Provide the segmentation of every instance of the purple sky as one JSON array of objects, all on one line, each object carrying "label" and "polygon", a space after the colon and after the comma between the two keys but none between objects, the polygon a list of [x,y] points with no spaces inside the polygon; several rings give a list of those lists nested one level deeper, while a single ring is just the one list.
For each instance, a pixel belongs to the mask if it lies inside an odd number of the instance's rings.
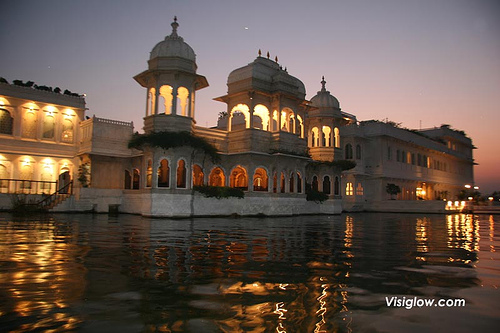
[{"label": "purple sky", "polygon": [[171,31],[170,24],[174,15],[178,16],[179,33],[197,54],[198,73],[207,77],[210,86],[197,93],[196,118],[198,125],[215,126],[218,112],[225,110],[225,104],[211,100],[227,93],[226,78],[231,71],[253,61],[259,48],[279,58],[280,64],[305,83],[308,100],[320,89],[321,75],[325,76],[328,90],[338,98],[344,111],[355,114],[359,120],[387,118],[410,128],[425,128],[447,124],[464,131],[472,138],[475,145],[476,181],[484,194],[500,189],[500,156],[498,127],[500,120],[500,0],[477,0],[293,1],[144,1],[46,0],[42,1],[2,0],[0,26],[0,75],[10,81],[18,79],[87,94],[88,115],[134,122],[138,131],[142,125],[146,92],[131,78],[147,68],[148,52]]}]

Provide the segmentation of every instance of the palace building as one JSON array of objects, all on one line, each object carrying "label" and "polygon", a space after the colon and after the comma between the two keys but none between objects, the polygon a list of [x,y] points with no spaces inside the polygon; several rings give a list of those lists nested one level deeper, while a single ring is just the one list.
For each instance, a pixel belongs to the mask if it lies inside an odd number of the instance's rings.
[{"label": "palace building", "polygon": [[[196,91],[208,86],[208,80],[197,72],[195,51],[177,34],[178,24],[174,18],[171,34],[157,44],[151,51],[147,69],[134,77],[146,94],[143,129],[146,134],[158,132],[187,132],[194,136],[203,138],[217,149],[218,159],[214,160],[186,145],[172,148],[144,147],[140,150],[127,147],[134,132],[134,123],[86,116],[84,97],[0,82],[0,208],[9,209],[8,193],[27,193],[41,201],[50,196],[48,208],[54,211],[91,211],[104,212],[112,210],[149,216],[184,217],[193,216],[248,215],[338,214],[344,211],[445,211],[445,200],[454,200],[466,184],[474,184],[473,172],[472,141],[463,132],[454,130],[447,125],[425,130],[407,130],[389,122],[371,121],[358,121],[354,115],[342,111],[339,101],[326,90],[326,80],[322,78],[320,91],[308,102],[304,84],[273,60],[259,53],[254,61],[231,72],[227,78],[228,93],[214,99],[227,105],[227,111],[220,115],[216,128],[196,126]],[[234,187],[244,191],[245,198],[207,198],[193,189],[201,185]],[[327,199],[322,202],[306,200],[311,192],[323,192]],[[393,198],[386,190],[388,183],[400,187],[400,192]],[[340,167],[344,160],[355,161],[356,167],[343,171]]]}]

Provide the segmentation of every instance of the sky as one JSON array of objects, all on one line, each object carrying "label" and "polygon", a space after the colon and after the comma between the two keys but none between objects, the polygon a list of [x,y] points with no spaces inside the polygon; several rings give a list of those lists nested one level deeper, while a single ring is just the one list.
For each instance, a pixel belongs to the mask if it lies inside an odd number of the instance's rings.
[{"label": "sky", "polygon": [[226,111],[226,105],[211,99],[227,93],[227,77],[231,71],[252,62],[260,49],[278,57],[279,63],[306,85],[307,99],[312,98],[321,87],[321,77],[325,76],[327,89],[339,100],[343,111],[356,115],[358,120],[387,119],[412,129],[427,128],[448,124],[453,128],[465,131],[478,149],[474,150],[476,183],[484,195],[500,189],[500,151],[498,147],[500,116],[500,0],[438,0],[262,1],[214,0],[210,1],[48,0],[40,1],[2,0],[0,27],[0,76],[11,82],[16,79],[69,90],[86,95],[87,115],[133,122],[136,130],[141,131],[146,102],[146,91],[132,77],[147,69],[149,53],[155,45],[171,33],[171,23],[175,14],[179,24],[178,32],[197,54],[198,73],[207,77],[210,86],[197,92],[196,107],[196,121],[199,126],[215,126],[219,111]]}]

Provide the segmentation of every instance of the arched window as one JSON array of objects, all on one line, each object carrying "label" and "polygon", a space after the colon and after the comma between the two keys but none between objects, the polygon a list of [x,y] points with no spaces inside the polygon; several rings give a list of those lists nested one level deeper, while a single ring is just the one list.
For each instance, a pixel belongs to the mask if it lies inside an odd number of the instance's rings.
[{"label": "arched window", "polygon": [[140,187],[140,173],[138,169],[134,169],[133,172],[133,184],[132,188],[135,189],[139,189]]},{"label": "arched window", "polygon": [[178,161],[177,171],[176,175],[178,176],[176,178],[177,182],[177,188],[186,188],[186,177],[187,173],[186,170],[185,161],[181,159],[181,160]]},{"label": "arched window", "polygon": [[331,128],[327,126],[323,126],[322,128],[323,140],[323,146],[327,147],[331,147],[332,146],[331,142],[332,138],[331,132]]},{"label": "arched window", "polygon": [[313,176],[311,186],[312,190],[317,191],[318,191],[318,178],[317,176]]},{"label": "arched window", "polygon": [[42,138],[47,139],[52,139],[54,138],[55,120],[54,115],[49,112],[47,112],[44,117],[43,126]]},{"label": "arched window", "polygon": [[283,172],[281,172],[280,179],[280,191],[281,193],[285,193],[285,176]]},{"label": "arched window", "polygon": [[[249,107],[245,104],[239,104],[235,106],[234,106],[230,112],[228,120],[228,131],[229,131],[246,128],[250,128],[250,116]],[[244,117],[244,122],[242,121],[238,121],[238,118],[241,119],[240,117]]]},{"label": "arched window", "polygon": [[262,168],[257,168],[255,171],[253,179],[253,191],[263,191],[267,192],[268,190],[268,176],[266,170]]},{"label": "arched window", "polygon": [[219,167],[215,167],[211,172],[209,176],[209,185],[212,186],[225,186],[225,176],[224,171]]},{"label": "arched window", "polygon": [[[267,131],[271,129],[269,127],[270,119],[270,113],[267,107],[261,104],[259,104],[254,107],[254,128],[262,129]],[[256,120],[258,120],[257,124]]]},{"label": "arched window", "polygon": [[361,159],[361,147],[358,143],[356,146],[356,159],[359,159],[357,160]]},{"label": "arched window", "polygon": [[290,193],[294,193],[294,184],[295,186],[294,181],[295,175],[293,171],[290,175],[289,182],[289,191]]},{"label": "arched window", "polygon": [[158,173],[157,178],[158,176],[158,187],[169,187],[170,170],[168,162],[166,159],[162,159],[160,162],[157,173]]},{"label": "arched window", "polygon": [[353,157],[353,151],[352,146],[349,142],[347,145],[346,143],[345,150],[345,159],[352,159]]},{"label": "arched window", "polygon": [[204,174],[202,169],[199,165],[195,164],[194,166],[193,164],[193,185],[196,186],[202,186],[204,183]]},{"label": "arched window", "polygon": [[339,177],[335,177],[334,186],[334,195],[340,195],[340,184]]},{"label": "arched window", "polygon": [[37,116],[35,112],[36,111],[30,109],[30,110],[26,111],[24,116],[23,123],[23,137],[28,138],[34,139],[36,138],[37,126]]},{"label": "arched window", "polygon": [[62,133],[61,140],[62,142],[71,143],[73,142],[73,121],[72,123],[71,119],[64,119],[62,123]]},{"label": "arched window", "polygon": [[334,128],[334,145],[336,148],[340,148],[340,139],[339,130],[336,126],[336,128]]},{"label": "arched window", "polygon": [[346,196],[352,196],[353,194],[353,184],[351,182],[347,182],[349,183],[346,183]]},{"label": "arched window", "polygon": [[147,187],[151,187],[152,185],[152,172],[153,174],[152,167],[152,162],[150,159],[148,162],[146,176],[146,185]]},{"label": "arched window", "polygon": [[299,172],[296,173],[297,179],[297,193],[302,193],[302,178]]},{"label": "arched window", "polygon": [[330,178],[329,176],[325,176],[323,180],[323,193],[328,194],[332,193],[331,192],[331,183]]},{"label": "arched window", "polygon": [[311,146],[314,147],[318,147],[319,145],[320,140],[319,139],[319,130],[317,127],[313,127],[311,131]]},{"label": "arched window", "polygon": [[356,191],[356,195],[359,196],[363,196],[364,190],[361,183],[359,181],[357,184]]},{"label": "arched window", "polygon": [[[163,98],[163,107],[164,109],[160,111],[159,109],[158,113],[172,114],[172,107],[173,95],[172,93],[173,89],[171,86],[167,85],[162,85],[159,91],[160,95],[160,102]],[[152,109],[151,114],[154,114],[155,109]],[[152,108],[154,108],[154,104],[152,104]],[[154,91],[153,89],[153,93],[154,95]],[[160,103],[158,107],[161,105]]]},{"label": "arched window", "polygon": [[185,116],[190,116],[187,109],[189,96],[189,90],[184,87],[179,87],[177,91],[178,101],[179,102],[177,106],[179,108],[180,106],[180,113],[178,112],[176,113]]},{"label": "arched window", "polygon": [[5,134],[12,135],[13,127],[13,118],[8,110],[4,109],[5,108],[0,108],[0,134]]},{"label": "arched window", "polygon": [[156,91],[155,88],[150,88],[148,95],[147,108],[146,116],[148,116],[154,114],[154,108],[156,95]]},{"label": "arched window", "polygon": [[131,175],[129,171],[127,170],[125,170],[124,173],[124,189],[131,189]]},{"label": "arched window", "polygon": [[238,188],[244,190],[248,190],[248,177],[246,169],[240,166],[236,166],[232,171],[230,177],[230,186],[236,188]]},{"label": "arched window", "polygon": [[297,117],[299,128],[299,134],[300,138],[304,138],[304,126],[302,118],[300,115],[297,115]]}]

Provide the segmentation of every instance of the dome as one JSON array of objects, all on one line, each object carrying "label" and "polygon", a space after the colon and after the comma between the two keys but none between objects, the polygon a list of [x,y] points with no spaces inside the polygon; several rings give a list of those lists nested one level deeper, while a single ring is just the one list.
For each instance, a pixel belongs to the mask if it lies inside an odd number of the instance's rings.
[{"label": "dome", "polygon": [[196,56],[193,49],[177,34],[177,29],[179,25],[175,16],[174,21],[171,25],[172,27],[172,33],[168,36],[166,36],[164,40],[158,43],[152,50],[150,54],[150,60],[154,59],[158,57],[177,57],[186,59],[195,62]]},{"label": "dome", "polygon": [[339,101],[326,90],[325,86],[326,82],[323,77],[321,82],[322,86],[322,89],[310,100],[312,105],[313,106],[319,108],[331,108],[340,109],[340,105]]},{"label": "dome", "polygon": [[270,92],[282,91],[290,93],[304,99],[305,95],[305,86],[300,80],[292,76],[275,61],[260,56],[260,55],[251,63],[245,66],[232,71],[229,75],[227,82],[229,90],[229,93],[250,89],[257,89]]}]

